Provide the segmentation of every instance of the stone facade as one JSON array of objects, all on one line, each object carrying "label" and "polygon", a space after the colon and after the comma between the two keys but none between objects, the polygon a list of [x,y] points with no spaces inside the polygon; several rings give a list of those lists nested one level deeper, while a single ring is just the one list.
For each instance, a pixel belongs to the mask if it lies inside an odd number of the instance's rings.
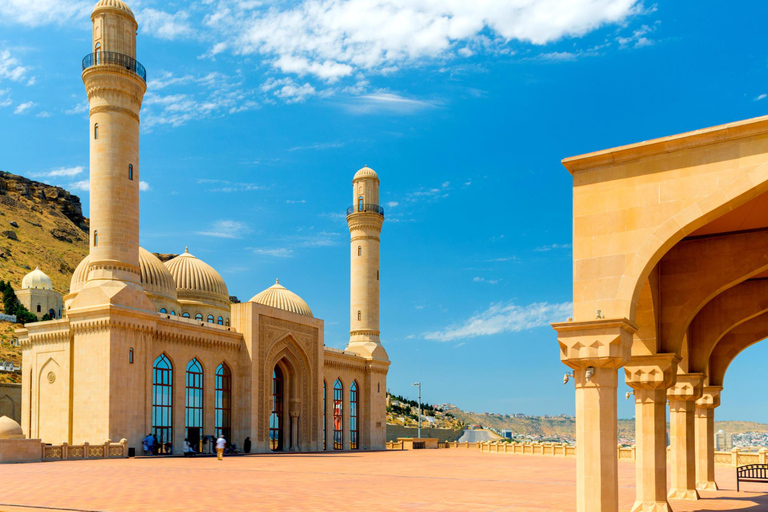
[{"label": "stone facade", "polygon": [[[76,270],[65,303],[65,318],[29,324],[17,332],[22,349],[21,425],[26,436],[54,444],[83,445],[123,439],[140,454],[144,436],[153,432],[166,452],[179,453],[186,437],[202,449],[202,437],[223,435],[241,449],[248,438],[253,452],[385,449],[386,376],[390,362],[379,340],[378,240],[364,272],[352,272],[353,301],[358,301],[355,290],[363,289],[366,314],[363,345],[351,342],[346,350],[331,349],[324,345],[324,324],[299,297],[278,284],[245,303],[229,304],[227,287],[219,273],[187,252],[164,264],[138,246],[139,112],[146,85],[135,57],[136,22],[130,9],[120,0],[100,0],[91,16],[94,23],[92,64],[84,69],[83,78],[91,107],[89,135],[91,140],[91,213],[90,254]],[[375,212],[376,230],[381,230],[384,212]]]}]

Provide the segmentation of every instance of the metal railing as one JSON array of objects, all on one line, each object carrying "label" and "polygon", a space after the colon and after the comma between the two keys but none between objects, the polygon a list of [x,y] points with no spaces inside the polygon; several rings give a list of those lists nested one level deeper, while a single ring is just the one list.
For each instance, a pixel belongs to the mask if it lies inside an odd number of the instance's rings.
[{"label": "metal railing", "polygon": [[99,51],[85,56],[82,61],[82,70],[99,65],[115,65],[123,67],[127,70],[132,72],[146,82],[146,70],[143,65],[128,55],[114,52]]},{"label": "metal railing", "polygon": [[375,204],[366,204],[359,204],[350,206],[347,210],[347,215],[351,215],[353,213],[362,212],[373,213],[378,214],[384,216],[384,208],[379,205]]}]

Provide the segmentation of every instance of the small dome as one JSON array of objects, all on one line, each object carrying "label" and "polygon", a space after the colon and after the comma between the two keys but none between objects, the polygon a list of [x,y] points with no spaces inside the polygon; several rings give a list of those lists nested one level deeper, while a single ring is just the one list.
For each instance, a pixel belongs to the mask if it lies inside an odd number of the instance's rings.
[{"label": "small dome", "polygon": [[10,418],[6,416],[2,416],[0,419],[0,439],[25,439],[22,428],[17,422]]},{"label": "small dome", "polygon": [[[139,263],[141,271],[140,278],[141,285],[145,292],[171,299],[175,301],[177,298],[176,286],[173,277],[167,268],[155,255],[143,248],[139,246]],[[70,293],[75,293],[81,290],[87,279],[87,268],[90,261],[90,254],[79,263],[73,274],[70,286]]]},{"label": "small dome", "polygon": [[127,4],[120,0],[99,0],[99,1],[94,8],[94,12],[102,8],[115,9],[122,11],[128,14],[134,19],[134,14]]},{"label": "small dome", "polygon": [[21,286],[22,289],[36,289],[53,290],[53,285],[51,279],[37,267],[23,278]]},{"label": "small dome", "polygon": [[170,272],[176,284],[178,299],[194,299],[204,298],[229,308],[230,303],[228,290],[225,282],[218,272],[209,265],[190,254],[186,248],[184,253],[166,262],[165,265]]},{"label": "small dome", "polygon": [[313,317],[311,310],[305,301],[300,297],[279,284],[279,280],[276,280],[276,284],[256,295],[249,301],[299,314],[304,316]]},{"label": "small dome", "polygon": [[360,179],[364,179],[371,178],[379,180],[377,173],[372,169],[367,166],[365,166],[356,173],[353,179],[353,181]]}]

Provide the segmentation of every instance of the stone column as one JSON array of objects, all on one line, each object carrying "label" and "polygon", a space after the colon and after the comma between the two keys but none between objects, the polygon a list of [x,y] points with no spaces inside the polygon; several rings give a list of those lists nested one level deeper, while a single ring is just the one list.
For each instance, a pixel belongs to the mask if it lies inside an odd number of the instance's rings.
[{"label": "stone column", "polygon": [[701,490],[719,490],[715,480],[714,451],[714,409],[720,405],[720,398],[721,386],[705,386],[702,395],[695,403],[695,441],[696,463],[695,467],[696,481],[696,489]]},{"label": "stone column", "polygon": [[667,501],[666,397],[666,389],[675,383],[678,358],[673,354],[660,354],[651,356],[635,356],[625,366],[626,383],[635,390],[636,416],[635,436],[636,450],[636,499],[632,512],[659,512],[672,510]]},{"label": "stone column", "polygon": [[299,415],[299,411],[291,411],[290,415],[291,419],[291,446],[290,450],[295,452],[299,451],[298,446],[298,437]]},{"label": "stone column", "polygon": [[618,512],[617,394],[618,370],[629,358],[633,335],[638,329],[626,319],[599,319],[586,322],[565,322],[552,325],[558,334],[562,362],[574,369],[576,408],[577,482],[577,512]]},{"label": "stone column", "polygon": [[695,458],[696,458],[694,417],[695,401],[701,397],[703,380],[703,374],[683,374],[677,375],[677,383],[667,390],[670,407],[670,428],[671,450],[670,464],[672,469],[671,486],[668,496],[670,499],[693,500],[700,499],[696,487]]}]

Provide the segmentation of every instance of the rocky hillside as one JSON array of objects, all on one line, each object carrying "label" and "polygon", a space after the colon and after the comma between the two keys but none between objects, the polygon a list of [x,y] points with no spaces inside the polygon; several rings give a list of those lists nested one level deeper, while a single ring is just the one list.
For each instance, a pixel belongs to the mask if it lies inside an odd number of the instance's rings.
[{"label": "rocky hillside", "polygon": [[83,216],[80,199],[61,188],[34,181],[23,177],[0,171],[0,279],[11,282],[13,288],[18,288],[24,275],[38,265],[52,279],[55,289],[64,294],[68,291],[71,276],[76,266],[88,254],[89,220]]}]

